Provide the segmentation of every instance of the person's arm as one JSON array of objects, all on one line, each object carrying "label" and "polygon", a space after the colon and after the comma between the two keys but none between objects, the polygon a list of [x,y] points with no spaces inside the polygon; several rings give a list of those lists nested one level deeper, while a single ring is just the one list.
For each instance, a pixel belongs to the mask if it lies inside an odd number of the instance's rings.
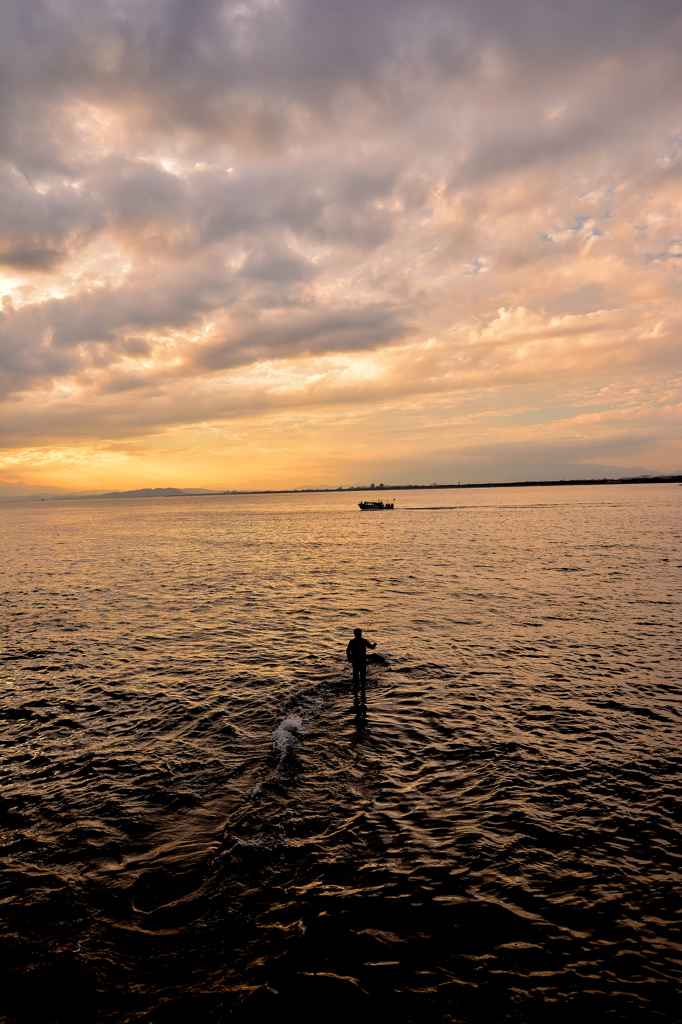
[{"label": "person's arm", "polygon": [[350,641],[347,646],[346,652],[347,660],[349,661],[353,660],[351,658],[351,645],[352,641]]}]

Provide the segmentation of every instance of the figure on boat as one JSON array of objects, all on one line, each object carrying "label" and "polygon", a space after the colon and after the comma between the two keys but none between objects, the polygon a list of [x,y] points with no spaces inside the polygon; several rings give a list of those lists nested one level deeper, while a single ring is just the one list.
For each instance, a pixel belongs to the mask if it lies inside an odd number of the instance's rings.
[{"label": "figure on boat", "polygon": [[378,501],[363,501],[359,502],[359,508],[364,511],[371,510],[390,510],[394,509],[394,502],[384,502],[380,500]]}]

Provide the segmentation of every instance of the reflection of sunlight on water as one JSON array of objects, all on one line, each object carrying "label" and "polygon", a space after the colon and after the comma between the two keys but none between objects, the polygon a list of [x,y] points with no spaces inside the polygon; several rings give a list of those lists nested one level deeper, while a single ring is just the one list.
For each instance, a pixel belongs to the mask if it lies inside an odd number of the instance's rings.
[{"label": "reflection of sunlight on water", "polygon": [[[44,959],[46,944],[67,949],[78,934],[78,971],[95,971],[107,1006],[123,1007],[123,988],[112,962],[141,982],[135,1005],[148,1015],[173,983],[210,1000],[206,1020],[256,1008],[254,993],[272,988],[315,1001],[315,978],[355,978],[368,1007],[418,997],[423,1019],[460,1006],[462,1020],[503,1019],[511,992],[531,1020],[536,999],[560,999],[579,962],[591,977],[588,1001],[608,997],[613,1020],[631,1021],[634,1008],[663,1006],[674,984],[674,883],[679,827],[671,810],[680,799],[676,706],[680,659],[674,640],[680,606],[671,571],[680,563],[676,489],[645,487],[390,492],[396,512],[365,516],[349,493],[39,503],[8,508],[14,547],[9,555],[8,613],[14,630],[4,663],[13,773],[3,793],[9,825],[8,921],[26,940],[9,967],[17,979]],[[356,624],[379,647],[364,690],[354,694],[344,648]],[[126,928],[147,936],[148,947],[131,949]],[[627,971],[624,953],[641,950],[637,975]]]}]

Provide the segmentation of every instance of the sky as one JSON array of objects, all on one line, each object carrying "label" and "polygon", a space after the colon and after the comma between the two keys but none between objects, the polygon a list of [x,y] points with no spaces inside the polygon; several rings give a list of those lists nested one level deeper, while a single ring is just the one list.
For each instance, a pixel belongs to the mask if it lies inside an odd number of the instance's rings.
[{"label": "sky", "polygon": [[495,481],[682,471],[682,59],[682,5],[676,0],[38,0],[0,0],[2,29],[2,444],[0,474],[5,493],[44,486],[74,490],[177,486],[232,489]]}]

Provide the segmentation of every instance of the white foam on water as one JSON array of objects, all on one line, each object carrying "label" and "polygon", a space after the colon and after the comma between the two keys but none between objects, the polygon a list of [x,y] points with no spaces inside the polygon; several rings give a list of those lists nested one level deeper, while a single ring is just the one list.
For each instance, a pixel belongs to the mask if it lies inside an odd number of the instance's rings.
[{"label": "white foam on water", "polygon": [[280,761],[285,759],[297,742],[301,735],[305,733],[305,729],[301,717],[296,715],[291,715],[284,720],[273,733],[272,737],[273,741],[273,750]]}]

